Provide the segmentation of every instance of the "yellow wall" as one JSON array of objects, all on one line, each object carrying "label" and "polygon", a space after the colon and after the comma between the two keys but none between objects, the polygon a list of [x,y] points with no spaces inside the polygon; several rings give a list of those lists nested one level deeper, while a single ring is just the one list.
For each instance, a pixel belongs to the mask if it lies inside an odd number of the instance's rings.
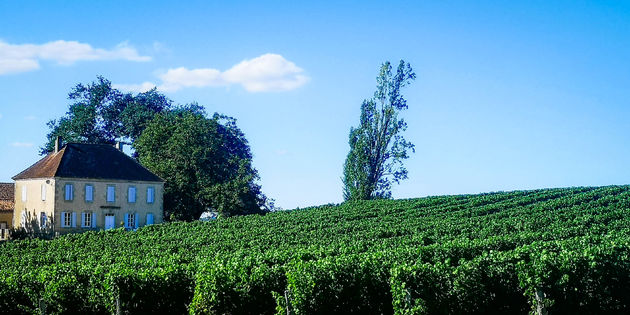
[{"label": "yellow wall", "polygon": [[0,211],[0,222],[6,222],[7,224],[7,228],[9,228],[9,230],[12,226],[12,221],[13,213],[11,212]]},{"label": "yellow wall", "polygon": [[[15,184],[15,208],[13,218],[13,226],[18,227],[22,226],[22,213],[27,213],[27,220],[30,222],[35,219],[39,219],[41,215],[41,212],[45,212],[48,218],[52,218],[54,211],[54,194],[53,194],[55,179],[30,179],[28,180],[18,180]],[[42,200],[42,185],[45,186],[46,192],[46,200]],[[26,187],[26,201],[23,201],[22,197],[23,187]]]},{"label": "yellow wall", "polygon": [[[105,214],[111,214],[115,215],[115,228],[121,227],[121,223],[124,219],[125,213],[138,214],[138,227],[146,225],[147,214],[152,212],[154,219],[154,224],[163,223],[163,183],[155,182],[112,181],[93,179],[54,178],[56,179],[28,180],[22,180],[16,181],[16,211],[14,217],[15,226],[21,225],[21,210],[26,208],[29,215],[35,213],[39,220],[40,212],[45,211],[50,219],[54,219],[54,230],[60,234],[84,231],[94,229],[81,227],[81,212],[92,212],[96,220],[96,229],[105,229]],[[61,227],[61,212],[76,212],[76,227]],[[106,202],[106,196],[107,187],[111,185],[115,187],[115,202]],[[128,203],[128,186],[136,186],[136,203]],[[93,186],[93,202],[85,202],[85,188],[88,184]],[[65,184],[73,184],[73,200],[65,201]],[[153,203],[147,203],[147,187],[154,187],[155,195]],[[41,186],[44,182],[47,189],[46,201],[41,201]],[[22,186],[27,186],[27,202],[21,202]]]}]

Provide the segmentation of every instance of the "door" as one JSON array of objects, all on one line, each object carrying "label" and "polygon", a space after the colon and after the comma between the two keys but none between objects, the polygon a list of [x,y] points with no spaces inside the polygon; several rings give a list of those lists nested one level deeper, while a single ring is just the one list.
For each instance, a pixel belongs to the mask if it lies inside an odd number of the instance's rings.
[{"label": "door", "polygon": [[114,215],[106,215],[105,218],[105,230],[107,230],[115,228],[115,219]]}]

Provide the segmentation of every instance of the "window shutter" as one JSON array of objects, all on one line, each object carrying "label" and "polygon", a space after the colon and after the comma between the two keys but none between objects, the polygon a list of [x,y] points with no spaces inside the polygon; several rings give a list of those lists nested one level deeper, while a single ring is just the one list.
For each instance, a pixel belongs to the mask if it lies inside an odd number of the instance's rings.
[{"label": "window shutter", "polygon": [[135,203],[136,201],[136,188],[134,187],[129,187],[128,190],[128,202],[131,203]]},{"label": "window shutter", "polygon": [[147,187],[147,203],[153,203],[154,201],[154,189],[153,187],[149,187],[148,189]]},{"label": "window shutter", "polygon": [[76,227],[76,212],[72,212],[71,225],[72,227]]},{"label": "window shutter", "polygon": [[136,217],[134,219],[135,225],[136,230],[139,226],[139,216],[137,212],[134,216]]},{"label": "window shutter", "polygon": [[85,200],[89,202],[93,201],[93,186],[91,185],[86,185],[85,188]]},{"label": "window shutter", "polygon": [[129,225],[129,215],[130,214],[126,213],[124,219],[124,223],[125,227],[127,227],[128,229]]},{"label": "window shutter", "polygon": [[94,213],[92,213],[92,228],[96,228],[96,214]]},{"label": "window shutter", "polygon": [[41,195],[42,201],[45,201],[46,199],[46,186],[45,184],[41,184]]},{"label": "window shutter", "polygon": [[153,214],[148,212],[147,217],[146,225],[150,225],[154,223]]},{"label": "window shutter", "polygon": [[26,186],[22,186],[22,201],[27,201],[27,188]]}]

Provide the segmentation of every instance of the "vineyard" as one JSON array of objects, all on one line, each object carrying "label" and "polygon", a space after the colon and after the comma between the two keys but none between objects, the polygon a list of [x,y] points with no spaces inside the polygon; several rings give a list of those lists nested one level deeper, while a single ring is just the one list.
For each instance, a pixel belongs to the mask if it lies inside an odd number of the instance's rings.
[{"label": "vineyard", "polygon": [[6,242],[0,246],[0,312],[15,314],[103,313],[282,314],[394,314],[579,313],[628,314],[630,310],[630,185],[596,188],[552,189],[411,199],[355,202],[275,213],[221,219],[210,222],[174,223],[144,227],[134,232],[116,230],[64,236],[51,241],[33,240]]}]

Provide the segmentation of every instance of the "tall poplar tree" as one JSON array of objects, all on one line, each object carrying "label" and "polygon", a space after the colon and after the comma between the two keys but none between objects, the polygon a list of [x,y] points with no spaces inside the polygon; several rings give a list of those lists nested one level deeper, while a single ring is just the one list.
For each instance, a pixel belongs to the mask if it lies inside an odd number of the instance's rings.
[{"label": "tall poplar tree", "polygon": [[363,200],[383,198],[391,198],[391,188],[393,183],[397,183],[407,178],[408,172],[402,161],[408,158],[408,150],[415,152],[414,145],[403,138],[402,134],[407,128],[407,123],[398,115],[401,111],[408,108],[407,103],[401,93],[401,89],[413,81],[417,77],[409,64],[401,60],[395,73],[392,72],[392,65],[388,62],[382,64],[377,80],[377,88],[372,99],[364,100],[361,106],[360,125],[356,128],[351,128],[349,138],[350,151],[347,156],[344,166],[343,178],[344,188],[343,192],[345,200]]}]

